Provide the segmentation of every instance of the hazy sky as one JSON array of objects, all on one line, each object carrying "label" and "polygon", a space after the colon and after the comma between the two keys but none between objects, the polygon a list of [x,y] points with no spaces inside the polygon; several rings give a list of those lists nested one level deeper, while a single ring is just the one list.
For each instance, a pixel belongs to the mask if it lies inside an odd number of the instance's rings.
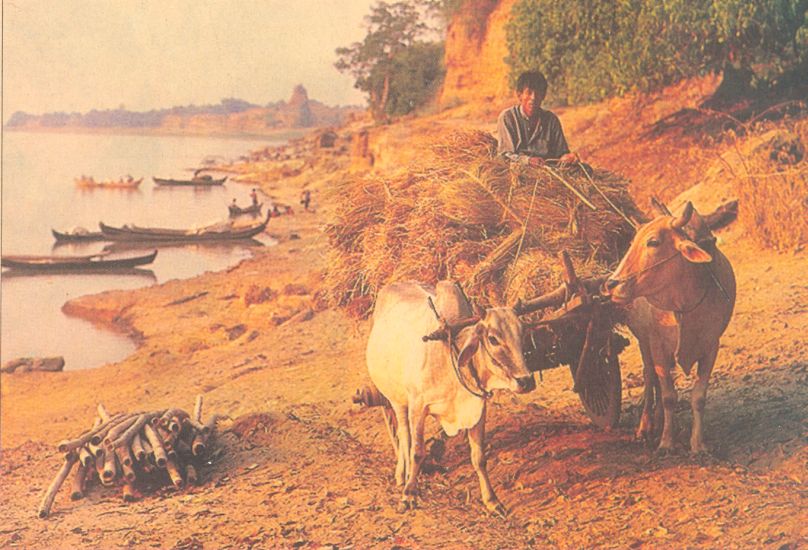
[{"label": "hazy sky", "polygon": [[235,97],[259,104],[289,98],[294,84],[303,83],[312,98],[331,104],[363,104],[363,97],[352,85],[352,79],[334,70],[335,48],[361,40],[365,33],[364,19],[374,0],[3,0],[3,119],[18,110],[33,113],[116,108],[121,105],[136,111],[180,105],[217,103],[224,97]]}]

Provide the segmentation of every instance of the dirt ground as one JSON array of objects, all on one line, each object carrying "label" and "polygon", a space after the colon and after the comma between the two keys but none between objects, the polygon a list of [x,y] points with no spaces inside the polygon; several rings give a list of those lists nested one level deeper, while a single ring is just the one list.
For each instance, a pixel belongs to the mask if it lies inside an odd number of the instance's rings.
[{"label": "dirt ground", "polygon": [[[808,380],[808,272],[804,254],[778,254],[750,246],[737,226],[721,232],[719,244],[736,269],[739,294],[734,317],[724,337],[710,387],[705,429],[712,456],[696,460],[686,452],[690,426],[689,381],[680,372],[679,453],[663,457],[633,439],[642,387],[639,353],[633,346],[623,354],[623,414],[620,428],[608,433],[593,427],[582,412],[567,369],[547,371],[535,391],[527,395],[497,394],[489,405],[487,443],[489,474],[499,497],[510,513],[505,521],[485,514],[464,435],[449,440],[445,456],[422,477],[420,507],[403,515],[395,511],[400,494],[393,481],[394,456],[378,410],[358,409],[349,398],[367,380],[363,354],[370,323],[349,319],[343,312],[320,307],[315,296],[327,244],[320,231],[329,207],[314,200],[319,211],[274,219],[267,230],[280,241],[230,270],[134,291],[116,291],[72,300],[65,311],[130,332],[140,344],[134,355],[119,363],[79,372],[2,375],[0,547],[39,548],[115,547],[194,548],[467,548],[584,547],[661,548],[706,547],[786,549],[806,544],[806,495]],[[233,420],[222,422],[214,452],[198,486],[144,493],[132,504],[122,502],[119,491],[96,487],[83,500],[71,501],[66,487],[59,493],[49,519],[36,519],[37,504],[62,461],[54,442],[84,431],[92,422],[97,402],[113,412],[179,407],[191,410],[196,394],[204,395],[205,414],[228,414]],[[284,202],[296,203],[300,180],[272,190]],[[637,165],[648,171],[655,148]],[[691,186],[700,168],[690,166]],[[438,433],[433,422],[426,433]]]}]

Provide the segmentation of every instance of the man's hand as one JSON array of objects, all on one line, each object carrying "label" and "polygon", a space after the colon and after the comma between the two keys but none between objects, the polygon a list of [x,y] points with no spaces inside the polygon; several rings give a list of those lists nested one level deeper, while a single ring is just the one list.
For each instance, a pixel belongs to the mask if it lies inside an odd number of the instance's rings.
[{"label": "man's hand", "polygon": [[544,159],[540,157],[530,157],[528,161],[528,165],[535,167],[543,166],[545,163]]},{"label": "man's hand", "polygon": [[570,164],[581,161],[580,160],[577,154],[573,152],[570,152],[560,157],[559,162],[562,164]]}]

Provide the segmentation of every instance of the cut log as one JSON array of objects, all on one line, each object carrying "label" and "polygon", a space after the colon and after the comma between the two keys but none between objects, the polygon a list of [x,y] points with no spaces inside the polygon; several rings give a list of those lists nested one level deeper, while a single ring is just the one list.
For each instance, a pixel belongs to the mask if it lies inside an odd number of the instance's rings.
[{"label": "cut log", "polygon": [[146,458],[146,453],[144,449],[143,442],[140,433],[136,433],[133,437],[130,447],[132,453],[135,458],[138,462],[142,462]]},{"label": "cut log", "polygon": [[77,467],[76,471],[74,475],[73,484],[71,495],[71,500],[78,500],[84,497],[84,485],[88,467],[80,463]]},{"label": "cut log", "polygon": [[184,485],[184,482],[182,474],[178,464],[175,459],[168,459],[167,461],[166,468],[174,486],[179,489]]},{"label": "cut log", "polygon": [[[73,440],[64,440],[58,444],[58,450],[63,453],[70,452],[78,449],[89,442],[92,442],[97,445],[100,441],[100,439],[109,429],[112,423],[108,423],[104,424],[101,424],[95,428],[88,431],[83,434],[78,438]],[[99,437],[98,441],[95,440]]]},{"label": "cut log", "polygon": [[130,483],[135,482],[136,476],[133,467],[133,462],[129,447],[127,444],[119,447],[115,448],[114,453],[120,466],[120,470],[125,480]]},{"label": "cut log", "polygon": [[122,499],[126,502],[135,502],[135,494],[133,486],[130,482],[126,481],[122,486]]},{"label": "cut log", "polygon": [[202,393],[196,396],[193,416],[193,420],[198,423],[201,423],[202,410],[203,402],[203,398]]},{"label": "cut log", "polygon": [[134,414],[129,416],[124,420],[109,429],[103,440],[105,446],[108,448],[114,447],[114,443],[133,425],[137,422],[141,415]]},{"label": "cut log", "polygon": [[159,435],[157,433],[152,426],[146,425],[143,430],[146,437],[153,450],[156,465],[161,468],[165,468],[166,466],[167,459],[163,445]]},{"label": "cut log", "polygon": [[57,492],[65,480],[73,466],[78,460],[78,455],[75,453],[71,453],[67,457],[58,473],[47,490],[41,502],[38,512],[39,518],[44,518],[48,516]]}]

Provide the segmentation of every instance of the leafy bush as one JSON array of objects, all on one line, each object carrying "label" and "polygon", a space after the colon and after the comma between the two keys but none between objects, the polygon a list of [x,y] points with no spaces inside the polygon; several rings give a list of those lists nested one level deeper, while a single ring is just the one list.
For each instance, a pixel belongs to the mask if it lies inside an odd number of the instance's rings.
[{"label": "leafy bush", "polygon": [[[443,64],[444,47],[442,43],[432,43],[418,42],[398,54],[392,61],[390,88],[388,100],[384,108],[386,114],[392,116],[404,115],[427,103],[434,95],[442,82],[445,71]],[[380,84],[383,76],[372,74],[370,79]]]},{"label": "leafy bush", "polygon": [[444,71],[442,66],[443,44],[422,42],[419,38],[429,30],[422,20],[418,8],[412,3],[400,1],[391,3],[380,1],[371,8],[371,13],[366,17],[368,32],[363,41],[336,50],[339,60],[334,64],[338,70],[352,74],[355,78],[355,87],[368,94],[368,103],[375,118],[382,119],[389,115],[405,114],[424,104],[433,94],[442,80]]},{"label": "leafy bush", "polygon": [[551,84],[552,100],[558,103],[576,103],[621,94],[633,89],[648,90],[688,77],[712,71],[730,70],[766,84],[787,72],[804,68],[808,59],[808,22],[805,17],[808,0],[627,0],[615,3],[605,0],[571,0],[561,3],[550,0],[521,0],[514,7],[506,30],[512,79],[525,70],[538,69],[544,72]]}]

